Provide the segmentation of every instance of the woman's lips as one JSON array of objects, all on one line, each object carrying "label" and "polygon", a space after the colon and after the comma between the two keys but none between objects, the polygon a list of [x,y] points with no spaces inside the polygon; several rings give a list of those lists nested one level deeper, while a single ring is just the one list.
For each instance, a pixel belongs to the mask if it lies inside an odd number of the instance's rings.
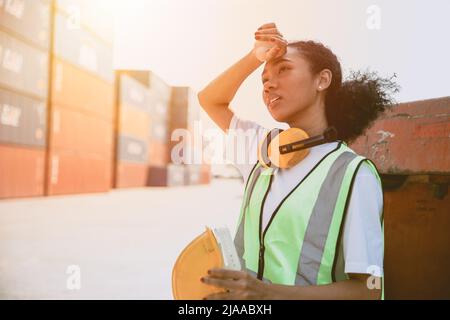
[{"label": "woman's lips", "polygon": [[276,97],[278,98],[275,98],[269,101],[269,108],[271,108],[271,109],[275,107],[280,101],[282,98],[280,97]]}]

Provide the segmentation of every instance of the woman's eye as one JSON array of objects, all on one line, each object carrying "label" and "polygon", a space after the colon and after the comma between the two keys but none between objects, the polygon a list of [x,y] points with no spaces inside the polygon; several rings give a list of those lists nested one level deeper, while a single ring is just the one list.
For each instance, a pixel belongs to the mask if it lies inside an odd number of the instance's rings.
[{"label": "woman's eye", "polygon": [[279,73],[283,71],[289,69],[286,67],[282,67],[279,69]]}]

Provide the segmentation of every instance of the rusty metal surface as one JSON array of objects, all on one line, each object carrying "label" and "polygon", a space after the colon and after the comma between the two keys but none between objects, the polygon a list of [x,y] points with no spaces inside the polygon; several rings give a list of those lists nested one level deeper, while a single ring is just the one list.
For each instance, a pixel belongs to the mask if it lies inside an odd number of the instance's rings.
[{"label": "rusty metal surface", "polygon": [[433,99],[400,104],[382,117],[361,137],[350,146],[357,152],[373,160],[381,173],[396,174],[443,174],[450,173],[450,97]]},{"label": "rusty metal surface", "polygon": [[448,193],[448,183],[450,179],[450,175],[433,177],[433,176],[408,176],[402,185],[395,190],[385,191],[385,258],[384,262],[385,278],[385,293],[387,299],[450,299],[450,252],[449,248],[450,242],[450,197]]}]

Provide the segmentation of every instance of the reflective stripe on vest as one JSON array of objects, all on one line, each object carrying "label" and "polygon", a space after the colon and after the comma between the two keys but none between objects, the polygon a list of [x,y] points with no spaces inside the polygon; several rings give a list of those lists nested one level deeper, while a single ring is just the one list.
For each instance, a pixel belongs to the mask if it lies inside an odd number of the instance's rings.
[{"label": "reflective stripe on vest", "polygon": [[342,226],[351,187],[357,169],[366,159],[356,154],[341,141],[337,148],[326,155],[281,202],[273,214],[264,232],[261,229],[262,211],[273,177],[273,169],[266,169],[257,163],[254,167],[247,182],[235,239],[235,244],[243,266],[261,279],[279,284],[292,285],[312,285],[327,284],[345,278],[341,240]]}]

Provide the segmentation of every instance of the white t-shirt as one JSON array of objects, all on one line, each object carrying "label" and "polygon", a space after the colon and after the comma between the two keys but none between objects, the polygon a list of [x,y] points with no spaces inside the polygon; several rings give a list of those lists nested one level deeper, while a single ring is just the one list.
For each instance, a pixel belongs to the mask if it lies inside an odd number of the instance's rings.
[{"label": "white t-shirt", "polygon": [[[368,164],[364,162],[360,167],[356,175],[344,225],[343,234],[343,247],[345,266],[345,273],[372,274],[378,276],[383,276],[383,237],[380,219],[383,208],[383,200],[382,189],[376,177],[370,169]],[[257,146],[265,137],[269,130],[251,121],[247,121],[234,116],[231,121],[227,137],[227,159],[233,163],[240,172],[246,182],[257,160]],[[313,147],[307,157],[295,166],[289,169],[275,169],[271,187],[264,202],[263,213],[263,230],[267,226],[272,214],[278,205],[287,195],[325,155],[337,147],[338,141]],[[246,139],[240,139],[245,135]],[[242,141],[248,141],[244,145]]]}]

